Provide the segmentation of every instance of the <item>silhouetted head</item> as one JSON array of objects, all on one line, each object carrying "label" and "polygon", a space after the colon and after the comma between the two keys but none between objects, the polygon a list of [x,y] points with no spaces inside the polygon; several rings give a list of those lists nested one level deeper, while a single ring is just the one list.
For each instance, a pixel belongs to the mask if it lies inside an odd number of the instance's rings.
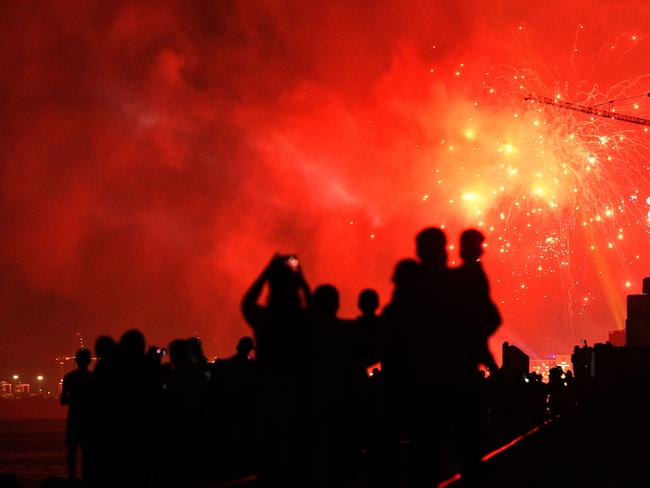
[{"label": "silhouetted head", "polygon": [[177,367],[180,365],[186,365],[190,363],[190,353],[187,340],[180,339],[176,339],[170,343],[168,348],[169,352],[170,360],[173,366]]},{"label": "silhouetted head", "polygon": [[483,244],[485,240],[484,235],[479,231],[474,229],[470,229],[463,232],[460,239],[460,255],[464,262],[476,262],[483,254]]},{"label": "silhouetted head", "polygon": [[291,258],[286,256],[279,256],[274,259],[269,268],[269,275],[268,279],[269,289],[268,303],[270,307],[277,309],[292,309],[299,308],[301,304],[300,290],[301,278],[298,268],[291,265]]},{"label": "silhouetted head", "polygon": [[117,345],[113,338],[109,336],[103,336],[98,337],[95,343],[95,353],[98,358],[102,360],[113,359],[117,352]]},{"label": "silhouetted head", "polygon": [[90,364],[91,360],[91,352],[87,349],[83,348],[78,350],[75,356],[75,360],[80,370],[81,369],[87,369]]},{"label": "silhouetted head", "polygon": [[339,308],[339,292],[333,285],[325,284],[317,287],[313,293],[311,306],[314,313],[318,316],[325,318],[335,318]]},{"label": "silhouetted head", "polygon": [[358,300],[358,307],[364,316],[374,316],[379,306],[379,295],[375,290],[371,289],[363,289],[359,295]]},{"label": "silhouetted head", "polygon": [[131,329],[122,335],[119,342],[120,350],[125,359],[137,359],[143,357],[145,353],[145,339],[142,333],[136,329]]},{"label": "silhouetted head", "polygon": [[420,270],[418,263],[412,259],[403,259],[397,263],[392,278],[393,283],[395,284],[396,288],[412,288],[417,284]]},{"label": "silhouetted head", "polygon": [[254,342],[251,337],[245,336],[240,339],[237,345],[237,355],[241,356],[248,357],[254,348]]},{"label": "silhouetted head", "polygon": [[202,349],[202,343],[198,337],[193,337],[186,340],[187,344],[188,354],[189,352],[189,358],[193,363],[198,364],[202,364],[208,361],[207,360]]},{"label": "silhouetted head", "polygon": [[416,252],[422,264],[428,268],[442,268],[446,267],[447,261],[446,236],[441,229],[432,227],[422,230],[416,237]]}]

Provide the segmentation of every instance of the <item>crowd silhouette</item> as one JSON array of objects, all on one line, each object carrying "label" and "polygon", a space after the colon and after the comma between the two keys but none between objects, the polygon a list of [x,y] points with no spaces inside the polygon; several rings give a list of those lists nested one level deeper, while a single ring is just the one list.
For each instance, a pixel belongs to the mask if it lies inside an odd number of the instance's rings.
[{"label": "crowd silhouette", "polygon": [[[241,338],[234,356],[209,363],[197,338],[173,340],[166,349],[153,346],[147,350],[144,336],[137,330],[129,330],[117,341],[102,335],[95,343],[96,364],[90,373],[90,352],[83,349],[76,354],[78,369],[65,376],[61,403],[69,406],[66,440],[70,478],[75,478],[76,450],[83,449],[83,479],[86,486],[198,486],[207,480],[226,480],[255,472],[262,486],[277,487],[427,486],[459,469],[467,486],[479,484],[482,454],[489,443],[520,432],[546,417],[548,388],[534,374],[523,381],[504,369],[498,369],[487,343],[502,321],[499,312],[491,299],[488,280],[481,264],[485,238],[477,230],[466,230],[460,237],[461,266],[449,268],[446,235],[438,228],[426,228],[416,236],[416,259],[399,260],[391,277],[394,287],[390,300],[381,310],[379,294],[371,289],[362,290],[358,298],[359,316],[354,319],[339,318],[339,291],[328,283],[310,289],[297,257],[275,255],[243,296],[242,313],[254,336]],[[521,418],[510,413],[512,398],[518,397],[525,413]],[[265,288],[268,292],[264,303],[260,303]],[[551,408],[563,409],[561,400]]]}]

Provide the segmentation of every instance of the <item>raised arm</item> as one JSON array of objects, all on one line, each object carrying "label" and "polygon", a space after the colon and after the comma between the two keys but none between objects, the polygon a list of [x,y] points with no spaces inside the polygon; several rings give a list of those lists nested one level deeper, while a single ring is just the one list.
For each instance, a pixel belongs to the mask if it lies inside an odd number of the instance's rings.
[{"label": "raised arm", "polygon": [[267,265],[258,278],[253,283],[245,294],[241,306],[242,312],[246,321],[251,325],[256,324],[256,317],[260,307],[258,302],[265,284],[268,280],[270,269],[276,257],[275,255],[268,266]]}]

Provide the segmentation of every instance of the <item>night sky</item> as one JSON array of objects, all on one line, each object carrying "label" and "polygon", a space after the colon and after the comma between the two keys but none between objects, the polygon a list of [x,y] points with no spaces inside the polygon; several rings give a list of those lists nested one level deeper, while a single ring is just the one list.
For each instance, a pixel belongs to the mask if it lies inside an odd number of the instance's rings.
[{"label": "night sky", "polygon": [[238,311],[242,294],[275,251],[298,254],[311,285],[328,282],[341,287],[343,316],[354,317],[357,291],[369,286],[379,290],[384,304],[389,300],[393,263],[413,254],[415,232],[428,225],[445,226],[452,246],[465,226],[480,228],[487,236],[485,265],[505,322],[494,343],[507,338],[534,356],[570,351],[579,340],[604,341],[608,330],[623,327],[625,294],[639,291],[649,263],[650,135],[640,127],[523,101],[528,94],[589,105],[626,97],[613,105],[618,112],[649,116],[650,66],[650,11],[646,1],[492,2],[453,1],[441,2],[229,2],[91,2],[87,1],[3,2],[0,6],[0,289],[0,378],[54,371],[54,356],[76,351],[81,333],[89,345],[99,333],[117,336],[130,327],[140,328],[151,343],[165,344],[175,337],[200,336],[209,355],[228,355],[247,329]]}]

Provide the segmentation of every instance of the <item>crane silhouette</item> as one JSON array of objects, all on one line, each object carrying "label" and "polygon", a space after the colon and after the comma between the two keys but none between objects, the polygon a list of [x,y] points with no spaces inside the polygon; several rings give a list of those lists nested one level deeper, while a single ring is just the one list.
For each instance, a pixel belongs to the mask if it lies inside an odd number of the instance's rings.
[{"label": "crane silhouette", "polygon": [[[550,105],[558,108],[576,111],[600,117],[632,123],[640,125],[650,126],[650,119],[623,114],[614,111],[613,104],[616,100],[612,100],[605,103],[609,104],[609,110],[605,110],[599,107],[604,104],[589,106],[563,101],[558,98],[541,97],[533,95],[529,95],[523,99],[532,103],[540,103]],[[650,97],[650,92],[646,95]],[[632,98],[631,96],[624,99]]]}]

